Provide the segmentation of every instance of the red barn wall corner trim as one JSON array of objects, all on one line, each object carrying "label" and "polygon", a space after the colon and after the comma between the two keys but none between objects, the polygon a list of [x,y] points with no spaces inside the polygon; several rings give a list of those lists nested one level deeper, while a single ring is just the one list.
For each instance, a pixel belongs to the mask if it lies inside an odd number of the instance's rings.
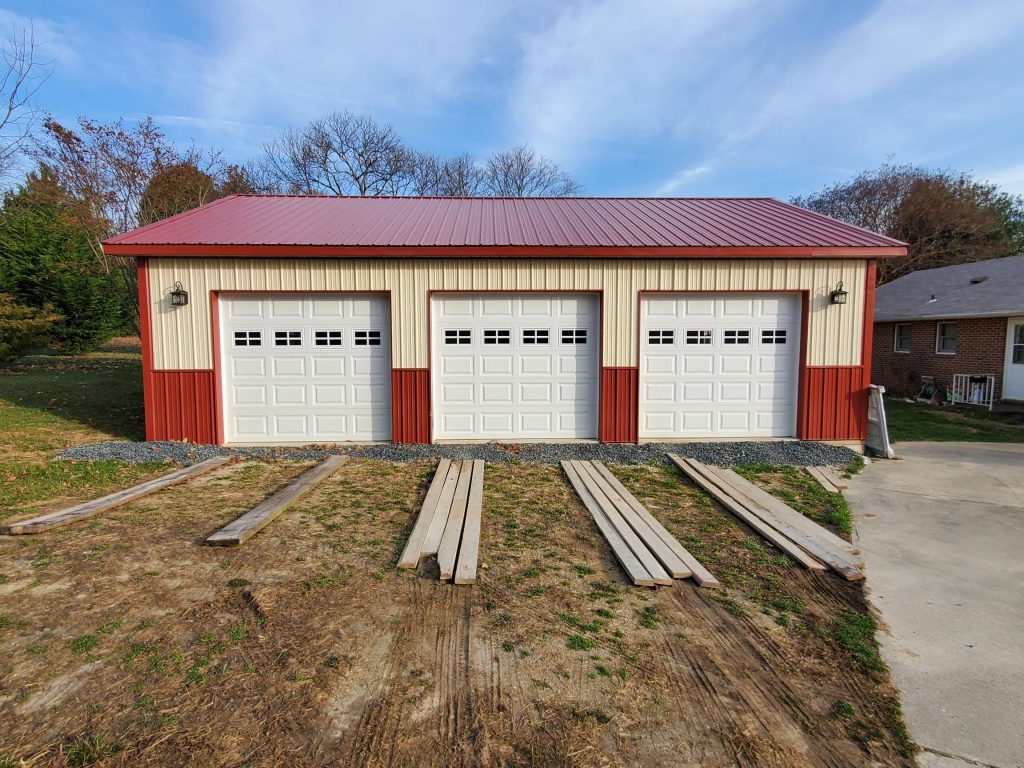
[{"label": "red barn wall corner trim", "polygon": [[639,369],[636,365],[626,367],[602,367],[600,378],[599,439],[601,443],[638,443],[639,397]]},{"label": "red barn wall corner trim", "polygon": [[392,368],[392,443],[421,444],[430,443],[430,401],[429,368]]}]

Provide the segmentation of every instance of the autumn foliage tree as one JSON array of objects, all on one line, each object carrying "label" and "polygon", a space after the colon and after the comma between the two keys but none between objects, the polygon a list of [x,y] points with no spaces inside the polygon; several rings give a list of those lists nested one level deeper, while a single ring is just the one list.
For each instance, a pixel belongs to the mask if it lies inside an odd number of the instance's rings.
[{"label": "autumn foliage tree", "polygon": [[876,170],[863,172],[847,182],[832,185],[816,193],[793,199],[794,203],[808,209],[906,242],[909,246],[907,257],[881,260],[877,277],[882,284],[913,271],[1006,256],[1024,250],[1024,200],[1001,191],[993,185],[976,181],[967,174],[944,170],[934,170],[911,165],[884,165]]}]

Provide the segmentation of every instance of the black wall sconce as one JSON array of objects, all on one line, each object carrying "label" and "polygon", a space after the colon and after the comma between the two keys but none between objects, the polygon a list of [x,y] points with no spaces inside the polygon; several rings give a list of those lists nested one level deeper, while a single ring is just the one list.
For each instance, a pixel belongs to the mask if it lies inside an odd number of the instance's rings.
[{"label": "black wall sconce", "polygon": [[830,294],[830,304],[835,305],[842,305],[847,303],[848,292],[844,290],[842,281],[839,281],[835,289]]},{"label": "black wall sconce", "polygon": [[188,293],[182,286],[180,282],[176,281],[174,285],[174,289],[170,292],[171,305],[175,307],[180,306],[186,306],[188,303]]}]

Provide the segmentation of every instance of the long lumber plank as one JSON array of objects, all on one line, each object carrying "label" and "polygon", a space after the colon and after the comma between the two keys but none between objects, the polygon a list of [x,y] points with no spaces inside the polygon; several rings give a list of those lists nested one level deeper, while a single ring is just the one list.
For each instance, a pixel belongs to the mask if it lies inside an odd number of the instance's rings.
[{"label": "long lumber plank", "polygon": [[830,494],[842,494],[843,490],[833,478],[820,467],[805,467],[808,474],[812,477]]},{"label": "long lumber plank", "polygon": [[0,534],[11,535],[35,534],[74,523],[83,520],[210,471],[231,461],[231,456],[218,456],[143,483],[88,502],[41,516],[0,526]]},{"label": "long lumber plank", "polygon": [[641,563],[656,584],[667,585],[672,584],[672,578],[641,538],[623,517],[606,492],[590,474],[587,466],[588,462],[574,460],[573,464],[581,480],[587,487],[592,496],[601,507],[607,519],[618,532],[622,539]]},{"label": "long lumber plank", "polygon": [[[847,554],[825,546],[821,541],[808,535],[776,517],[759,505],[748,500],[746,504],[741,496],[735,500],[750,513],[754,515],[816,559],[824,563],[834,571],[850,581],[864,579],[863,574]],[[709,467],[691,459],[688,464],[705,473],[714,482],[716,477]],[[724,483],[719,480],[719,485],[727,494],[732,490]]]},{"label": "long lumber plank", "polygon": [[720,583],[631,493],[602,462],[594,461],[593,466],[632,508],[669,547],[691,572],[691,577],[700,586],[708,588],[720,588]]},{"label": "long lumber plank", "polygon": [[438,500],[451,463],[450,459],[441,459],[438,464],[417,518],[397,565],[398,568],[417,569],[420,560],[423,543],[431,523]]},{"label": "long lumber plank", "polygon": [[690,577],[692,572],[675,553],[650,526],[606,479],[593,462],[582,462],[582,466],[589,474],[591,478],[614,506],[624,520],[633,530],[645,546],[672,578],[681,579]]},{"label": "long lumber plank", "polygon": [[439,497],[420,552],[421,557],[437,554],[448,518],[462,466],[462,460],[451,461],[447,477],[444,481],[441,492]]},{"label": "long lumber plank", "polygon": [[[798,512],[771,494],[755,485],[732,470],[705,465],[707,469],[721,479],[741,496],[759,505],[775,517],[810,536],[819,539],[825,545],[837,551],[843,556],[856,555],[859,551],[853,545],[817,523]],[[863,563],[851,557],[851,561],[859,567],[863,567]]]},{"label": "long lumber plank", "polygon": [[482,518],[483,484],[485,464],[483,460],[474,460],[472,477],[461,541],[453,580],[455,584],[472,584],[476,582],[477,567]]},{"label": "long lumber plank", "polygon": [[614,555],[629,578],[636,586],[656,586],[655,582],[623,540],[604,514],[600,506],[584,484],[575,467],[568,461],[562,461],[561,466],[570,483],[591,515],[600,531],[611,547]]},{"label": "long lumber plank", "polygon": [[787,554],[809,570],[822,571],[825,567],[809,555],[799,546],[738,503],[732,496],[717,485],[710,475],[706,474],[688,463],[688,460],[673,454],[668,454],[670,460],[721,504],[769,541],[780,550]]},{"label": "long lumber plank", "polygon": [[443,581],[451,580],[453,576],[465,517],[473,471],[472,461],[467,460],[462,462],[459,476],[448,519],[442,537],[437,554],[437,559],[440,571],[439,578]]},{"label": "long lumber plank", "polygon": [[203,543],[210,546],[237,546],[244,543],[284,512],[288,507],[323,481],[349,460],[346,456],[329,456],[313,467],[293,479],[283,488],[246,513],[206,538]]}]

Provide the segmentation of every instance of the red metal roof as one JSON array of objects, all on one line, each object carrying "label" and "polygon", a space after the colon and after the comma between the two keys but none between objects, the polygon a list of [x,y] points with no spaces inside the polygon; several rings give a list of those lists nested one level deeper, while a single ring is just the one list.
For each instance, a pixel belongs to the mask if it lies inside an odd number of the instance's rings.
[{"label": "red metal roof", "polygon": [[550,255],[556,250],[565,255],[885,256],[905,254],[904,243],[768,198],[462,198],[235,195],[105,241],[106,253],[133,255],[417,255],[452,254]]}]

